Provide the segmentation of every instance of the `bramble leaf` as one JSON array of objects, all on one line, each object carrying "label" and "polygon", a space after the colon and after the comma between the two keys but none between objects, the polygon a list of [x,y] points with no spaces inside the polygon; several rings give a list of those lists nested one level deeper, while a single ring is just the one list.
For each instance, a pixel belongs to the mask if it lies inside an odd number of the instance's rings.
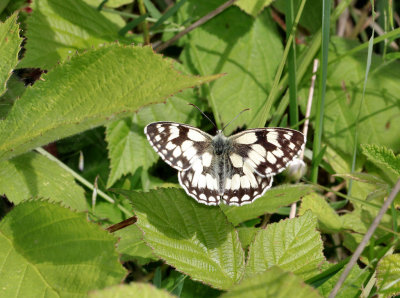
[{"label": "bramble leaf", "polygon": [[206,77],[196,77],[182,75],[172,68],[172,64],[153,52],[150,47],[119,46],[115,44],[88,51],[81,55],[74,56],[71,60],[56,68],[43,77],[44,81],[39,81],[29,88],[15,104],[4,121],[0,122],[0,160],[9,158],[50,142],[130,115],[145,105],[162,102],[166,98],[181,90],[216,78],[216,76]]},{"label": "bramble leaf", "polygon": [[18,15],[16,13],[9,17],[4,23],[0,23],[0,55],[1,59],[0,68],[0,97],[6,90],[6,83],[11,75],[12,71],[16,66],[18,62],[18,54],[22,40],[22,39],[19,35],[19,27],[17,23],[16,23]]},{"label": "bramble leaf", "polygon": [[126,272],[118,261],[118,256],[115,250],[116,238],[96,225],[87,221],[85,213],[75,213],[57,205],[42,201],[28,201],[19,204],[6,215],[0,223],[0,263],[3,264],[0,269],[0,293],[2,297],[32,297],[85,296],[89,290],[103,288],[121,282]]},{"label": "bramble leaf", "polygon": [[230,222],[234,224],[235,226],[244,221],[258,217],[266,213],[274,213],[279,207],[290,205],[290,204],[299,200],[304,196],[313,190],[311,186],[299,184],[297,185],[285,185],[273,188],[267,191],[264,196],[259,198],[251,204],[238,207],[224,205],[220,205],[220,207],[224,212]]},{"label": "bramble leaf", "polygon": [[187,196],[183,190],[175,189],[161,189],[145,193],[131,191],[117,190],[121,194],[126,196],[133,202],[133,208],[138,220],[137,225],[144,233],[144,241],[154,249],[154,253],[178,270],[190,276],[193,280],[198,280],[220,289],[227,289],[240,280],[244,271],[244,253],[236,231],[228,222],[221,210],[217,207],[206,206],[198,203],[193,199]]},{"label": "bramble leaf", "polygon": [[262,272],[275,265],[280,267],[285,270],[290,271],[306,279],[320,272],[319,267],[325,260],[324,256],[322,252],[323,246],[320,234],[316,230],[317,219],[311,212],[306,212],[304,215],[297,218],[282,221],[268,225],[266,229],[261,229],[250,246],[249,251],[249,256],[246,267],[246,276]]},{"label": "bramble leaf", "polygon": [[72,175],[64,170],[54,162],[36,153],[30,152],[6,161],[0,162],[0,193],[5,194],[10,201],[16,204],[33,197],[48,199],[55,202],[60,202],[64,205],[78,211],[83,211],[87,209],[86,202],[83,189],[76,184]]},{"label": "bramble leaf", "polygon": [[288,297],[306,298],[317,297],[321,297],[317,291],[310,286],[305,284],[303,280],[299,277],[290,272],[286,272],[277,266],[273,266],[262,273],[251,276],[241,281],[240,284],[236,285],[221,297],[223,298],[234,297],[245,297],[261,298],[266,297],[279,297],[283,298]]}]

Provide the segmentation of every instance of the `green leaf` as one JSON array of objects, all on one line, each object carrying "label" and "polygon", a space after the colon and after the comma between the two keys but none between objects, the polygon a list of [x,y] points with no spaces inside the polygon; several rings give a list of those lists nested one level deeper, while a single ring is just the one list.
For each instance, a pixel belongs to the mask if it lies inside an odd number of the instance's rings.
[{"label": "green leaf", "polygon": [[187,196],[183,190],[175,189],[162,189],[146,193],[118,190],[132,201],[134,211],[138,219],[137,225],[144,233],[144,241],[154,249],[154,253],[181,272],[189,275],[193,279],[198,280],[220,289],[227,289],[240,280],[244,271],[244,252],[242,248],[236,231],[227,221],[225,216],[218,207],[212,207],[200,204],[193,199]]},{"label": "green leaf", "polygon": [[350,179],[363,183],[371,184],[377,187],[386,188],[388,187],[387,183],[384,181],[379,177],[366,173],[347,173],[343,174],[336,174],[332,176],[339,177],[340,177],[347,180]]},{"label": "green leaf", "polygon": [[66,57],[70,57],[78,51],[100,45],[106,42],[120,41],[126,43],[130,43],[126,39],[118,35],[120,27],[93,7],[87,4],[83,1],[67,0],[62,1],[52,0],[41,0],[32,2],[33,13],[28,19],[27,23],[28,29],[26,33],[27,40],[25,57],[18,66],[22,68],[37,67],[44,69],[51,69],[57,62],[64,61]]},{"label": "green leaf", "polygon": [[378,292],[384,297],[392,297],[396,295],[400,294],[400,254],[395,254],[389,255],[381,259],[378,265],[377,270],[377,280]]},{"label": "green leaf", "polygon": [[242,245],[243,248],[247,248],[253,240],[259,229],[254,227],[238,227],[237,229],[240,241],[241,241]]},{"label": "green leaf", "polygon": [[89,290],[103,288],[121,282],[126,272],[118,261],[118,256],[115,250],[116,238],[94,224],[87,222],[85,213],[76,213],[56,205],[41,201],[28,201],[18,205],[4,217],[0,224],[0,261],[3,265],[0,270],[0,289],[2,297],[35,297],[84,296]]},{"label": "green leaf", "polygon": [[36,82],[34,86],[28,88],[21,98],[17,101],[5,120],[0,123],[0,159],[6,159],[61,138],[66,137],[129,115],[145,105],[160,102],[170,95],[188,87],[208,81],[217,77],[193,77],[181,75],[173,69],[172,65],[154,53],[150,47],[120,46],[116,44],[112,44],[75,56],[69,61],[45,75],[44,80]]},{"label": "green leaf", "polygon": [[20,49],[20,45],[23,39],[19,35],[19,27],[16,22],[17,18],[17,14],[16,13],[9,17],[4,23],[0,23],[0,55],[1,59],[0,68],[0,97],[6,90],[6,83],[11,75],[12,71],[18,63],[18,53]]},{"label": "green leaf", "polygon": [[257,217],[267,213],[273,213],[280,207],[289,205],[299,200],[304,196],[312,191],[312,187],[307,185],[298,184],[296,185],[285,185],[273,188],[267,191],[263,197],[259,198],[251,204],[238,207],[224,205],[220,205],[220,207],[228,218],[228,220],[236,226],[240,223]]},{"label": "green leaf", "polygon": [[262,272],[275,265],[280,267],[285,270],[290,271],[306,279],[314,275],[319,272],[319,267],[325,260],[322,252],[323,246],[320,235],[316,230],[317,219],[311,212],[306,212],[303,216],[296,218],[282,221],[268,225],[267,228],[259,231],[249,249],[249,256],[246,268],[246,276]]},{"label": "green leaf", "polygon": [[[358,265],[353,267],[341,288],[336,296],[337,298],[358,297],[365,281],[369,275],[369,271],[360,269]],[[344,269],[338,271],[335,275],[331,277],[320,286],[318,288],[319,292],[325,297],[328,297],[333,288],[337,282],[342,273]]]},{"label": "green leaf", "polygon": [[131,297],[152,298],[171,298],[175,297],[166,291],[161,289],[158,289],[152,285],[147,283],[133,283],[133,282],[129,284],[117,285],[102,290],[98,290],[90,292],[89,295],[90,298],[120,298]]},{"label": "green leaf", "polygon": [[8,199],[16,204],[33,197],[45,198],[55,202],[60,202],[64,205],[73,209],[80,211],[87,210],[86,202],[83,189],[76,184],[72,175],[61,168],[54,162],[41,155],[32,152],[14,158],[7,161],[0,162],[0,194],[6,194]]},{"label": "green leaf", "polygon": [[366,144],[361,145],[363,154],[376,165],[381,165],[399,175],[400,175],[400,155],[395,156],[394,152],[390,149],[386,148],[386,147],[373,144],[370,145]]},{"label": "green leaf", "polygon": [[124,262],[134,260],[141,265],[145,264],[153,260],[156,260],[151,248],[143,241],[143,234],[141,230],[135,225],[131,225],[115,232],[114,233],[115,236],[119,237],[120,241],[119,239],[117,250],[121,255],[121,261]]},{"label": "green leaf", "polygon": [[149,143],[143,132],[145,126],[151,122],[160,121],[172,121],[184,123],[195,126],[200,124],[200,118],[201,114],[187,103],[193,103],[197,104],[197,100],[194,96],[193,89],[189,89],[171,98],[166,104],[158,104],[145,107],[136,114],[131,117],[113,122],[107,126],[106,137],[108,143],[109,155],[111,162],[111,172],[107,183],[107,187],[111,187],[120,177],[129,173],[133,174],[140,168],[145,172],[158,160],[158,156]]},{"label": "green leaf", "polygon": [[[133,2],[135,0],[107,0],[107,2],[105,4],[106,7],[110,7],[114,8],[122,6]],[[83,0],[87,3],[95,7],[97,7],[105,0]]]},{"label": "green leaf", "polygon": [[278,298],[293,297],[302,298],[321,297],[316,290],[308,285],[306,285],[302,279],[290,272],[286,272],[277,266],[273,266],[261,274],[253,275],[243,280],[239,285],[235,285],[229,292],[221,296],[222,298],[235,297],[248,297],[257,298],[271,297]]},{"label": "green leaf", "polygon": [[265,7],[270,5],[273,1],[271,0],[239,0],[235,2],[235,4],[248,14],[254,16],[252,17],[256,17]]},{"label": "green leaf", "polygon": [[[364,100],[361,107],[363,82],[365,78],[365,72],[367,60],[367,50],[352,56],[345,56],[331,63],[328,70],[327,87],[325,107],[324,130],[323,135],[324,141],[336,151],[341,153],[342,157],[350,164],[354,149],[354,135],[357,116],[360,111],[358,135],[358,143],[373,143],[382,145],[395,150],[400,147],[400,139],[398,135],[398,127],[400,127],[400,110],[399,103],[400,86],[397,79],[400,75],[400,62],[393,62],[387,65],[384,64],[381,56],[373,55]],[[330,55],[331,59],[339,57],[358,44],[357,42],[338,38],[332,38]],[[308,81],[301,92],[299,102],[304,112],[305,111],[309,88]],[[312,116],[315,110],[312,109]]]},{"label": "green leaf", "polygon": [[299,215],[304,214],[308,210],[312,210],[313,214],[317,216],[320,229],[326,232],[333,232],[341,230],[342,226],[342,223],[340,218],[332,207],[326,202],[324,197],[315,193],[311,193],[302,199],[301,207],[299,211]]},{"label": "green leaf", "polygon": [[[207,98],[216,118],[217,124],[226,123],[245,108],[251,108],[251,110],[243,114],[225,130],[228,134],[237,127],[245,125],[252,127],[256,126],[255,116],[264,104],[271,87],[274,76],[283,52],[282,44],[274,22],[270,16],[270,12],[266,10],[255,19],[243,12],[237,7],[232,6],[189,34],[189,43],[181,54],[182,61],[196,74],[213,73],[226,73],[228,74],[204,90],[203,96]],[[216,3],[209,1],[197,1],[188,8],[196,9],[192,6],[198,6],[197,10],[213,9]],[[197,15],[195,10],[192,15]]]}]

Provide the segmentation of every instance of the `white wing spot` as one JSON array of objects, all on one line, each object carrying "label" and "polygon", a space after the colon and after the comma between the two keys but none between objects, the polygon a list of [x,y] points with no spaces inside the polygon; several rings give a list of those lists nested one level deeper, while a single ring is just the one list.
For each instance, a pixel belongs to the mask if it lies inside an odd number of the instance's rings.
[{"label": "white wing spot", "polygon": [[181,168],[183,167],[183,163],[179,160],[177,162],[177,166]]},{"label": "white wing spot", "polygon": [[245,174],[248,179],[250,183],[253,188],[257,188],[258,186],[255,176],[254,176],[252,168],[246,163],[245,162],[243,169],[244,174]]},{"label": "white wing spot", "polygon": [[257,151],[251,150],[248,154],[250,159],[256,164],[258,165],[263,162],[265,162],[265,159],[256,152]]},{"label": "white wing spot", "polygon": [[279,148],[280,146],[281,148],[281,146],[277,140],[278,136],[278,134],[274,132],[271,132],[267,134],[267,141],[272,144]]},{"label": "white wing spot", "polygon": [[202,156],[202,162],[204,167],[209,167],[211,164],[212,159],[212,155],[208,152],[205,152]]},{"label": "white wing spot", "polygon": [[224,188],[228,190],[231,188],[231,184],[232,180],[229,178],[227,178],[225,182],[225,187]]},{"label": "white wing spot", "polygon": [[164,131],[165,129],[165,128],[161,126],[162,127],[157,127],[158,129],[159,134],[160,133]]},{"label": "white wing spot", "polygon": [[206,179],[205,175],[201,174],[200,175],[198,182],[198,188],[205,188],[206,184]]},{"label": "white wing spot", "polygon": [[172,155],[176,158],[180,156],[182,152],[180,147],[178,145],[173,152]]},{"label": "white wing spot", "polygon": [[236,197],[232,197],[230,200],[230,202],[239,202],[239,201],[238,197],[234,196]]},{"label": "white wing spot", "polygon": [[190,131],[189,129],[188,135],[187,133],[188,138],[194,141],[198,142],[202,142],[206,141],[206,138],[200,133],[192,129]]},{"label": "white wing spot", "polygon": [[186,151],[187,150],[193,146],[193,142],[188,140],[187,140],[183,142],[181,146],[182,147],[182,151]]},{"label": "white wing spot", "polygon": [[246,194],[242,197],[242,201],[248,201],[250,198],[250,196]]},{"label": "white wing spot", "polygon": [[184,150],[183,156],[184,156],[189,160],[191,160],[193,156],[197,153],[197,151],[194,147],[190,147],[190,148],[185,151]]},{"label": "white wing spot", "polygon": [[158,143],[161,139],[161,136],[160,135],[157,135],[156,134],[155,139]]},{"label": "white wing spot", "polygon": [[240,144],[252,144],[256,142],[257,141],[257,137],[255,133],[253,133],[247,132],[249,133],[245,133],[236,139],[235,142],[239,143]]},{"label": "white wing spot", "polygon": [[168,142],[166,146],[164,147],[168,150],[172,150],[177,146],[171,142]]},{"label": "white wing spot", "polygon": [[194,171],[194,175],[192,181],[193,186],[196,187],[199,181],[200,176],[204,176],[202,175],[203,167],[201,161],[198,159],[193,165],[192,167]]},{"label": "white wing spot", "polygon": [[246,176],[241,176],[240,179],[240,186],[243,188],[250,188],[250,182],[248,177]]},{"label": "white wing spot", "polygon": [[269,163],[274,164],[275,164],[277,160],[275,156],[270,152],[268,152],[267,155],[267,159]]},{"label": "white wing spot", "polygon": [[272,152],[275,156],[279,158],[282,157],[283,157],[284,154],[282,150],[278,148],[273,151]]},{"label": "white wing spot", "polygon": [[231,189],[232,191],[237,190],[240,188],[240,175],[238,174],[234,174],[236,175],[233,175],[231,183]]},{"label": "white wing spot", "polygon": [[169,152],[168,151],[164,149],[161,151],[163,155],[165,155]]},{"label": "white wing spot", "polygon": [[212,196],[211,195],[208,199],[209,201],[214,202],[217,200]]},{"label": "white wing spot", "polygon": [[295,144],[293,143],[291,143],[287,146],[292,150],[296,149],[295,148]]},{"label": "white wing spot", "polygon": [[287,133],[285,135],[284,133],[284,137],[288,140],[292,139],[291,138],[291,134]]},{"label": "white wing spot", "polygon": [[235,153],[233,153],[230,155],[230,159],[232,163],[232,164],[235,168],[239,168],[243,166],[243,158],[239,155]]},{"label": "white wing spot", "polygon": [[266,150],[262,145],[258,144],[255,144],[250,147],[260,155],[263,156],[267,155],[266,154]]},{"label": "white wing spot", "polygon": [[203,200],[206,200],[206,198],[205,194],[200,194],[199,198]]},{"label": "white wing spot", "polygon": [[206,184],[208,189],[212,190],[216,189],[215,180],[210,174],[207,174],[206,177]]}]

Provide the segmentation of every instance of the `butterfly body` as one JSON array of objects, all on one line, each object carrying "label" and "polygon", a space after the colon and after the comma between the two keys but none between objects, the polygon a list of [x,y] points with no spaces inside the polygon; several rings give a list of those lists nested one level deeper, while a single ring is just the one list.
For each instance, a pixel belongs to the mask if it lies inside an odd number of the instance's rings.
[{"label": "butterfly body", "polygon": [[171,122],[154,122],[145,127],[145,133],[151,145],[164,161],[179,171],[178,178],[181,185],[189,195],[201,203],[209,205],[218,205],[222,200],[225,204],[238,206],[250,203],[265,193],[272,185],[272,176],[284,170],[288,163],[300,153],[305,143],[304,137],[299,131],[283,128],[264,128],[247,130],[226,138],[220,129],[214,137],[194,127],[188,125]]}]

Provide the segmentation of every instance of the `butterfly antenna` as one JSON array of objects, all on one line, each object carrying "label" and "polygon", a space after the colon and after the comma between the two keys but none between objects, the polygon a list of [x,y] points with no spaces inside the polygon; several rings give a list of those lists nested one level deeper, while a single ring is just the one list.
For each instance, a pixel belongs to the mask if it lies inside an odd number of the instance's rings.
[{"label": "butterfly antenna", "polygon": [[204,116],[212,123],[216,130],[218,130],[218,129],[214,122],[202,111],[201,110],[201,109],[194,104],[190,103],[188,104],[193,106],[199,110],[203,116]]},{"label": "butterfly antenna", "polygon": [[251,109],[247,108],[243,110],[238,114],[238,115],[223,127],[222,131],[231,123],[235,120],[244,112],[249,110]]}]

